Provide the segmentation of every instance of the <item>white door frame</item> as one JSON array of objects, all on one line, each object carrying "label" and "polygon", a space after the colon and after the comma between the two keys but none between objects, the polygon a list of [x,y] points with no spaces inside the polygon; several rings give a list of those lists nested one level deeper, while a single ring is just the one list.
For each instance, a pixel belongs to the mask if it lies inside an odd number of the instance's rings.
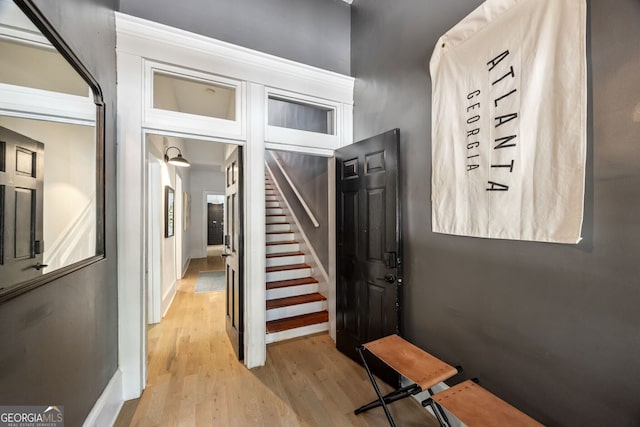
[{"label": "white door frame", "polygon": [[149,324],[159,323],[162,317],[161,308],[161,296],[162,292],[161,288],[162,280],[161,257],[161,237],[162,229],[161,212],[160,208],[162,199],[161,186],[161,170],[160,159],[156,158],[153,154],[148,153],[147,164],[147,184],[146,188],[147,194],[147,245],[146,249],[147,257],[146,274],[147,316]]},{"label": "white door frame", "polygon": [[175,199],[174,216],[175,220],[174,224],[175,236],[175,246],[176,280],[181,280],[184,274],[183,267],[183,204],[184,203],[183,196],[183,184],[181,176],[176,172],[175,181]]},{"label": "white door frame", "polygon": [[[265,241],[264,154],[265,147],[328,155],[336,148],[352,142],[353,78],[262,53],[116,12],[118,92],[117,220],[118,268],[119,361],[123,382],[123,399],[138,398],[145,386],[146,371],[144,277],[146,214],[144,207],[144,163],[146,147],[145,132],[237,144],[245,147],[245,206],[252,206],[245,213],[245,365],[249,368],[264,365],[266,358],[265,333]],[[178,113],[172,115],[151,109],[150,63],[159,68],[166,64],[174,70],[180,68],[185,74],[196,73],[236,82],[237,100],[240,104],[237,124],[221,123],[218,128],[215,121],[202,120],[195,116],[180,118]],[[274,89],[304,97],[305,102],[314,102],[334,108],[339,128],[334,136],[317,138],[310,132],[275,132],[274,140],[266,141],[266,130],[278,131],[267,125],[267,94]]]}]

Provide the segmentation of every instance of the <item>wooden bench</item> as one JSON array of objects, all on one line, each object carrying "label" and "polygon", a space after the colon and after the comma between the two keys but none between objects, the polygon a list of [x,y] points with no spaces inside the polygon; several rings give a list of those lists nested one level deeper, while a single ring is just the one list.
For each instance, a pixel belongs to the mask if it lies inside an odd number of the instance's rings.
[{"label": "wooden bench", "polygon": [[436,394],[422,402],[424,406],[430,405],[429,400],[435,401],[469,427],[491,427],[498,426],[521,427],[538,427],[543,425],[496,396],[471,380],[467,380],[452,387]]},{"label": "wooden bench", "polygon": [[[377,395],[378,399],[355,410],[356,415],[374,408],[382,406],[391,426],[396,426],[387,406],[388,404],[426,390],[431,391],[431,387],[457,374],[460,370],[444,362],[405,340],[397,335],[392,335],[364,344],[358,350],[370,380]],[[371,353],[395,371],[411,381],[411,385],[403,387],[383,396],[368,365],[364,354],[365,350]],[[434,412],[438,411],[437,405],[431,405]],[[443,412],[438,416],[447,419]]]},{"label": "wooden bench", "polygon": [[[521,427],[537,427],[542,425],[533,419],[491,393],[470,379],[434,395],[431,389],[435,385],[452,377],[462,370],[458,367],[453,367],[405,340],[397,335],[391,335],[365,344],[357,349],[378,398],[354,411],[356,415],[382,405],[391,427],[395,427],[395,423],[386,405],[428,389],[431,397],[422,401],[423,406],[430,406],[438,421],[442,427],[449,427],[449,422],[443,408],[455,416],[469,427],[493,427],[498,426]],[[411,385],[403,387],[383,396],[365,358],[365,351],[369,352],[398,373],[411,381]]]}]

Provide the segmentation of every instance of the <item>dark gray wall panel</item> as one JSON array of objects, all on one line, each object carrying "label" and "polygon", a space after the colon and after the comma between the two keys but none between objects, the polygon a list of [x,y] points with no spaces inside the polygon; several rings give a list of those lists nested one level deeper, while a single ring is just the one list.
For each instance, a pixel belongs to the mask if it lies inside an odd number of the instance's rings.
[{"label": "dark gray wall panel", "polygon": [[267,53],[314,66],[345,74],[350,74],[350,6],[340,0],[186,0],[179,1],[168,0],[120,0],[121,12],[193,32]]},{"label": "dark gray wall panel", "polygon": [[[267,150],[265,158],[279,183],[284,193],[310,242],[314,247],[319,259],[326,271],[329,271],[328,258],[328,179],[328,159],[324,157],[303,154],[299,153]],[[302,205],[271,157],[270,152],[277,155],[290,178],[295,184],[298,190],[313,213],[320,225],[316,229]]]},{"label": "dark gray wall panel", "polygon": [[406,290],[404,304],[405,335],[413,342],[454,364],[461,363],[468,375],[479,377],[483,385],[549,426],[637,426],[640,422],[640,311],[637,306],[640,299],[640,179],[640,97],[640,48],[640,3],[633,0],[614,2],[591,0],[589,20],[590,109],[585,209],[584,239],[579,245],[559,245],[529,242],[476,239],[431,233],[430,175],[431,171],[431,82],[427,67],[436,39],[482,2],[459,0],[421,2],[410,0],[396,0],[391,8],[385,0],[356,0],[352,8],[352,72],[356,78],[354,134],[357,140],[397,127],[401,129]]},{"label": "dark gray wall panel", "polygon": [[81,425],[117,368],[118,363],[115,201],[115,108],[116,104],[115,31],[113,12],[116,2],[112,0],[58,0],[54,2],[38,0],[37,4],[98,81],[102,88],[106,105],[106,235],[106,259],[0,305],[0,403],[5,404],[40,405],[47,404],[64,405],[66,425],[73,426]]}]

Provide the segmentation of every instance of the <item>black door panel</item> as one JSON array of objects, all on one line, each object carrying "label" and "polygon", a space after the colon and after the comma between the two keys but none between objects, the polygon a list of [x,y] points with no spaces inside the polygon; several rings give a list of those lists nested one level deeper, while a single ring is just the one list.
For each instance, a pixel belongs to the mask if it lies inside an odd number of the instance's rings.
[{"label": "black door panel", "polygon": [[[401,265],[401,228],[399,176],[398,162],[399,154],[399,130],[396,129],[337,150],[336,156],[337,274],[337,348],[356,361],[361,362],[355,348],[369,341],[388,335],[400,332],[400,288],[402,281]],[[374,362],[374,372],[382,378],[395,385],[398,380],[397,375]]]},{"label": "black door panel", "polygon": [[35,278],[43,274],[42,263],[44,164],[44,144],[0,126],[0,288],[12,284]]},{"label": "black door panel", "polygon": [[243,206],[242,202],[243,186],[242,147],[237,147],[231,155],[227,158],[225,166],[225,177],[226,217],[224,222],[225,232],[224,242],[225,246],[224,250],[226,277],[226,330],[233,347],[239,360],[244,359],[244,288],[243,265]]}]

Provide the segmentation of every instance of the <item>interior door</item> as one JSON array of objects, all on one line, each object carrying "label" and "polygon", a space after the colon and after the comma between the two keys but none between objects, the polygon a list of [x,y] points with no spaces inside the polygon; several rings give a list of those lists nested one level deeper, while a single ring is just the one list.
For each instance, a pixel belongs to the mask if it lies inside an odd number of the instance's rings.
[{"label": "interior door", "polygon": [[41,276],[46,265],[42,264],[44,247],[43,236],[43,190],[44,168],[44,144],[0,126],[0,289],[6,285],[25,281]]},{"label": "interior door", "polygon": [[244,283],[243,266],[243,186],[242,147],[236,147],[225,163],[225,179],[226,217],[224,223],[225,231],[224,250],[226,277],[226,330],[238,359],[242,360],[244,356]]},{"label": "interior door", "polygon": [[[336,150],[336,172],[337,276],[336,329],[337,349],[361,364],[356,348],[367,342],[391,334],[400,333],[401,286],[402,282],[401,264],[401,222],[399,177],[399,130],[396,129]],[[384,365],[372,361],[374,372],[386,381],[395,385],[399,377],[391,371],[384,369]]]}]

